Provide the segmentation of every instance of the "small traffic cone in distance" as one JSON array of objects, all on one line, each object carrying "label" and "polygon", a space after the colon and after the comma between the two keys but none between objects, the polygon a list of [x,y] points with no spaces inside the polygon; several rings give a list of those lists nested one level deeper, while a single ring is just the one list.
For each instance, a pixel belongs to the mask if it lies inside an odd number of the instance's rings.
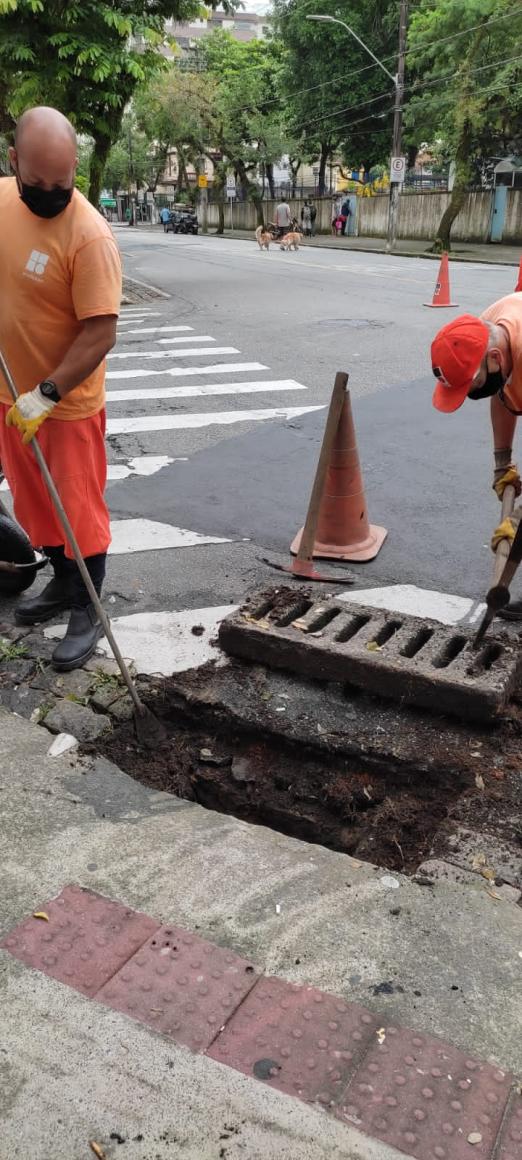
[{"label": "small traffic cone in distance", "polygon": [[450,297],[449,270],[449,264],[448,255],[445,251],[442,256],[432,301],[429,303],[424,303],[425,306],[436,308],[447,307],[454,307],[459,305],[451,302]]},{"label": "small traffic cone in distance", "polygon": [[[387,535],[387,529],[369,524],[351,407],[350,395],[347,391],[333,447],[320,506],[313,553],[313,557],[365,562],[373,559],[378,553]],[[302,528],[291,544],[291,550],[294,555],[298,552],[302,532]]]}]

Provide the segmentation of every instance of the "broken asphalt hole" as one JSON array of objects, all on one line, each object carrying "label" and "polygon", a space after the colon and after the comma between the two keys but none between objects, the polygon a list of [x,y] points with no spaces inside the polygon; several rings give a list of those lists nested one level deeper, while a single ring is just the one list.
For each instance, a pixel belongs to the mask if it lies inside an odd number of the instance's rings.
[{"label": "broken asphalt hole", "polygon": [[199,704],[193,714],[182,709],[176,697],[170,705],[168,690],[163,689],[162,718],[171,736],[155,753],[139,749],[130,724],[123,725],[96,745],[96,753],[102,753],[139,782],[210,809],[302,839],[396,871],[412,874],[427,855],[435,834],[467,784],[453,773],[430,778],[410,768],[365,767],[364,762],[254,730],[237,732],[229,721],[205,720],[205,712]]}]

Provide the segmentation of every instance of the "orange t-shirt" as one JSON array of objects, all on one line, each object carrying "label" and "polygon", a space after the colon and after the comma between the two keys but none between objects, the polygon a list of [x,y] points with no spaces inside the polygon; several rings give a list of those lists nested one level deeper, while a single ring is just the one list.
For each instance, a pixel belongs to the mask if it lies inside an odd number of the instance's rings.
[{"label": "orange t-shirt", "polygon": [[507,400],[516,410],[522,410],[522,293],[518,292],[505,296],[496,302],[482,313],[481,318],[492,323],[502,325],[508,334],[510,342],[512,361],[512,369],[510,377],[504,389]]},{"label": "orange t-shirt", "polygon": [[[118,250],[109,226],[94,207],[76,189],[68,207],[53,219],[43,219],[32,213],[20,199],[15,178],[0,178],[0,345],[20,394],[31,390],[56,369],[81,330],[82,322],[90,317],[119,314],[121,297],[121,264]],[[104,405],[105,360],[54,409],[51,418],[70,420],[88,417],[100,411]],[[0,402],[9,403],[11,398],[0,372]]]}]

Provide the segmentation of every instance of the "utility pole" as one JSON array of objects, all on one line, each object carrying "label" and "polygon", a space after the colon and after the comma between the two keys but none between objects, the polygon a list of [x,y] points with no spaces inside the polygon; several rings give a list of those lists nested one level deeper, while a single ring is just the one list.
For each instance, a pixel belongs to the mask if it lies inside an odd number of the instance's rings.
[{"label": "utility pole", "polygon": [[135,203],[133,195],[132,188],[134,177],[134,167],[132,145],[132,137],[131,126],[129,122],[128,137],[129,169],[129,206],[130,212],[129,225],[136,226],[135,207]]},{"label": "utility pole", "polygon": [[[402,127],[404,92],[405,60],[408,16],[408,0],[401,0],[400,11],[398,69],[395,81],[395,99],[392,148],[392,157],[400,157],[402,153]],[[390,253],[395,246],[397,231],[401,182],[391,180],[390,192],[388,227],[386,247],[386,252]],[[396,175],[390,172],[391,179]]]}]

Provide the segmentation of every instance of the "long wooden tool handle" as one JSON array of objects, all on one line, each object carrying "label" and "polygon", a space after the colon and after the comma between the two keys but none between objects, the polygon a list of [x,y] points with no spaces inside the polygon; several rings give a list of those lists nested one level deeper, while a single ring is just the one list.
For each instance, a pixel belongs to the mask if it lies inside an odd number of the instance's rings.
[{"label": "long wooden tool handle", "polygon": [[336,436],[346,395],[348,380],[348,374],[344,372],[337,372],[335,379],[322,444],[307,513],[298,551],[296,562],[308,562],[312,561],[321,500],[323,495],[325,481],[334,441]]},{"label": "long wooden tool handle", "polygon": [[[57,514],[66,537],[69,542],[82,578],[103,628],[105,634],[137,711],[143,715],[145,708],[139,697],[126,664],[112,632],[110,622],[102,605],[82,556],[71,525],[37,439],[33,437],[31,446],[53,505]],[[19,394],[3,354],[0,349],[0,367],[12,398],[15,403]]]},{"label": "long wooden tool handle", "polygon": [[522,560],[522,518],[518,525],[514,540],[513,540],[507,561],[504,566],[503,570],[499,579],[499,585],[505,588],[509,589],[515,574]]},{"label": "long wooden tool handle", "polygon": [[[495,555],[495,561],[492,582],[492,587],[497,586],[500,582],[503,571],[509,557],[512,542],[508,539],[504,539],[499,542]],[[504,490],[502,501],[501,521],[503,521],[511,516],[513,512],[516,498],[514,485],[507,485]]]}]

